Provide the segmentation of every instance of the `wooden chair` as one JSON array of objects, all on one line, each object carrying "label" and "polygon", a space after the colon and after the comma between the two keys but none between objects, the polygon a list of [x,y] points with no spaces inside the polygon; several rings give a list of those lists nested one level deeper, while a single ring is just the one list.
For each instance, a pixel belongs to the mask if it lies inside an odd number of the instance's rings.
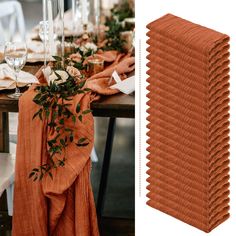
[{"label": "wooden chair", "polygon": [[6,153],[0,153],[0,198],[1,196],[6,189],[7,193],[8,216],[12,216],[13,210],[13,193],[14,183],[15,163],[15,155],[10,154]]}]

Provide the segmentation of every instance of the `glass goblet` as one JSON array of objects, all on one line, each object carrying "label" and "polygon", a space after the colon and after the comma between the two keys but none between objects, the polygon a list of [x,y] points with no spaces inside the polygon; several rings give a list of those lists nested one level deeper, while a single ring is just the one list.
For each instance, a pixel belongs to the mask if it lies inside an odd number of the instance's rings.
[{"label": "glass goblet", "polygon": [[7,42],[5,45],[4,55],[5,59],[5,60],[10,68],[13,69],[13,70],[15,74],[15,78],[16,84],[15,93],[13,94],[8,95],[8,97],[12,98],[17,99],[22,95],[18,86],[18,79],[19,73],[24,66],[27,60],[27,47],[25,43],[23,42]]}]

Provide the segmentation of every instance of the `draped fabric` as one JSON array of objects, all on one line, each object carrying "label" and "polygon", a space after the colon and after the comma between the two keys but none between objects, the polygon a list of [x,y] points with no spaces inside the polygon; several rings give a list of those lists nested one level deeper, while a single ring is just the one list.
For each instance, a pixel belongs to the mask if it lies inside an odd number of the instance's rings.
[{"label": "draped fabric", "polygon": [[[46,126],[46,120],[41,121],[38,117],[32,120],[34,114],[38,111],[39,107],[32,101],[35,95],[34,86],[25,92],[19,100],[19,112],[18,139],[16,160],[14,200],[13,223],[12,236],[98,236],[99,234],[96,216],[96,211],[90,181],[91,164],[90,155],[94,142],[94,123],[92,114],[90,113],[83,116],[83,122],[78,121],[74,124],[71,120],[65,120],[65,126],[74,129],[74,139],[77,140],[82,137],[86,137],[89,141],[89,145],[84,147],[77,147],[74,143],[70,143],[66,150],[66,158],[65,165],[52,170],[53,180],[48,174],[40,181],[33,182],[28,176],[32,169],[46,163],[47,157],[47,141],[52,135]],[[96,91],[84,94],[74,96],[70,109],[74,114],[79,101],[81,105],[81,110],[89,109],[91,101],[97,98],[97,89]],[[112,70],[108,70],[110,71],[95,78],[88,79],[95,82],[91,84],[96,86],[101,94],[107,94],[107,91],[113,91],[109,94],[117,93],[108,88],[109,84],[106,78],[111,76]],[[113,58],[104,52],[104,55],[108,56],[109,67],[113,65],[118,66],[121,57],[116,53],[112,52]],[[125,68],[121,64],[120,68],[123,75],[133,70]],[[44,82],[40,71],[37,75],[40,81]],[[103,86],[99,86],[102,77],[105,79]],[[91,87],[88,83],[87,87]],[[134,64],[134,58],[132,60]],[[110,68],[106,68],[105,71]]]}]

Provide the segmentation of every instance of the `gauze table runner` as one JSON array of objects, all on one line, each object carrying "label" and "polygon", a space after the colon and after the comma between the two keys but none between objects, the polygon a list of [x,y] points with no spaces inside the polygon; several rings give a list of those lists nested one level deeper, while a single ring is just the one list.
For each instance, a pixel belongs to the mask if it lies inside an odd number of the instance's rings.
[{"label": "gauze table runner", "polygon": [[148,113],[149,143],[148,168],[148,205],[164,212],[200,229],[206,232],[210,231],[229,217],[229,81],[229,36],[190,22],[170,14],[167,14],[148,25],[148,57],[148,95]]},{"label": "gauze table runner", "polygon": [[[29,177],[29,173],[36,167],[47,162],[47,143],[52,137],[46,125],[45,116],[42,122],[39,118],[32,119],[39,107],[32,101],[36,94],[33,86],[21,96],[19,103],[19,112],[18,139],[16,159],[13,221],[13,225],[12,236],[99,236],[96,214],[96,210],[90,180],[91,164],[90,155],[94,142],[94,124],[93,115],[90,113],[83,117],[83,123],[77,120],[75,124],[71,119],[65,121],[65,126],[70,128],[76,130],[74,139],[77,140],[81,137],[86,137],[90,144],[82,148],[78,148],[74,143],[70,143],[67,148],[67,155],[65,166],[58,168],[52,169],[53,181],[48,174],[40,181],[33,182]],[[91,92],[74,96],[69,109],[74,114],[78,103],[81,105],[81,110],[89,109],[92,101],[99,98],[100,95],[110,95],[118,93],[119,90],[109,88],[115,81],[110,82],[112,74],[115,68],[123,81],[127,78],[126,74],[134,70],[134,58],[129,54],[121,54],[116,51],[106,51],[98,54],[109,65],[101,72],[87,79],[85,87],[90,88]],[[40,69],[36,75],[41,84],[46,82],[46,81]]]}]

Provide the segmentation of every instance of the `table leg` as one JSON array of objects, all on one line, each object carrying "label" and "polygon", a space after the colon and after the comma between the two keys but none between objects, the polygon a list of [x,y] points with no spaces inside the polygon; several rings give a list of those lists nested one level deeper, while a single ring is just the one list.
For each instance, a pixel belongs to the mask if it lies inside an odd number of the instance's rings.
[{"label": "table leg", "polygon": [[[6,112],[0,112],[0,152],[9,152],[9,128],[8,113]],[[0,199],[0,234],[1,236],[3,232],[1,230],[5,229],[4,230],[8,229],[8,231],[11,227],[11,217],[9,217],[7,213],[7,209],[6,192],[4,192]]]},{"label": "table leg", "polygon": [[116,118],[111,117],[109,121],[107,136],[105,148],[105,150],[103,162],[101,176],[99,189],[98,193],[97,208],[97,216],[99,220],[102,216],[102,212],[104,207],[105,197],[107,186],[109,170],[111,157],[113,142],[115,130]]},{"label": "table leg", "polygon": [[6,112],[0,112],[0,152],[9,152],[9,126],[8,113]]}]

